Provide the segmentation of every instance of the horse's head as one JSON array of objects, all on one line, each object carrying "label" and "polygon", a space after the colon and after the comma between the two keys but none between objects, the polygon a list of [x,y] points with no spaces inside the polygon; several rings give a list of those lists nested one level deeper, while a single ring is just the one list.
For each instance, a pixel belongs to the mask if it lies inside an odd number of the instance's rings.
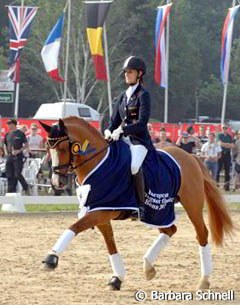
[{"label": "horse's head", "polygon": [[49,126],[41,121],[40,123],[48,135],[47,140],[47,145],[50,152],[52,163],[52,175],[51,180],[54,187],[58,189],[62,189],[66,186],[67,182],[67,178],[66,174],[67,174],[71,165],[70,139],[68,133],[67,129],[64,124],[63,120],[59,119],[58,123],[51,126]]},{"label": "horse's head", "polygon": [[78,181],[80,183],[88,173],[88,172],[92,170],[105,155],[108,145],[99,132],[87,122],[81,118],[73,117],[69,117],[62,120],[60,118],[57,124],[49,126],[42,122],[39,122],[48,134],[47,143],[52,159],[52,183],[55,188],[62,189],[67,183],[67,178],[66,174],[70,171],[74,170],[77,175]]}]

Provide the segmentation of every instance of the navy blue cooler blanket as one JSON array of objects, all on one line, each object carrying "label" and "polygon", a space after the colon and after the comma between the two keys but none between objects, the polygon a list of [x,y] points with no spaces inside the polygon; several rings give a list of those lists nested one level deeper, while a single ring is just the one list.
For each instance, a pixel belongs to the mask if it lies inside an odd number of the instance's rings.
[{"label": "navy blue cooler blanket", "polygon": [[[77,193],[80,206],[79,218],[83,217],[85,213],[98,210],[138,210],[139,206],[136,198],[131,171],[131,153],[128,144],[121,140],[110,144],[106,157],[102,161],[84,180],[81,187],[77,188]],[[153,150],[148,152],[143,165],[144,174],[146,187],[145,192],[146,199],[143,211],[141,208],[141,221],[151,226],[164,227],[171,226],[175,219],[174,206],[174,202],[178,192],[180,185],[181,178],[180,173],[180,168],[176,161],[169,155],[162,151]]]},{"label": "navy blue cooler blanket", "polygon": [[111,144],[108,151],[108,155],[103,163],[90,174],[83,182],[84,185],[88,183],[91,187],[85,205],[87,207],[87,211],[102,210],[138,210],[138,205],[134,190],[133,181],[131,174],[131,153],[127,144],[122,141],[118,141]]},{"label": "navy blue cooler blanket", "polygon": [[154,150],[148,152],[144,162],[143,167],[145,182],[145,202],[143,211],[141,211],[141,221],[151,226],[162,227],[169,227],[174,223],[175,219],[174,207],[175,199],[179,190],[181,182],[181,178],[180,167],[174,158],[170,156],[167,152],[160,150]]}]

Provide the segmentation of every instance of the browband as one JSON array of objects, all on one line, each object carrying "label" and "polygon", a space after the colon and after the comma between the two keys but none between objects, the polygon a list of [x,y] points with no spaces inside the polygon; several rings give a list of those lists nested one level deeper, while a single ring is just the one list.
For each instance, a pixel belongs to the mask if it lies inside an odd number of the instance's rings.
[{"label": "browband", "polygon": [[69,140],[69,137],[67,136],[63,136],[61,137],[53,138],[49,138],[48,136],[47,141],[47,145],[48,145],[50,149],[54,149],[60,142],[67,140]]}]

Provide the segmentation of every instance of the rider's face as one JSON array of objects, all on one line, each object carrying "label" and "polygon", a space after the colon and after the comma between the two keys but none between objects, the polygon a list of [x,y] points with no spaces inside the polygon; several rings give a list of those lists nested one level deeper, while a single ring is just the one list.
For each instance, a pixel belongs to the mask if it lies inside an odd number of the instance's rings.
[{"label": "rider's face", "polygon": [[130,85],[131,84],[136,84],[138,81],[138,72],[137,70],[127,69],[129,70],[125,70],[125,79],[126,83]]}]

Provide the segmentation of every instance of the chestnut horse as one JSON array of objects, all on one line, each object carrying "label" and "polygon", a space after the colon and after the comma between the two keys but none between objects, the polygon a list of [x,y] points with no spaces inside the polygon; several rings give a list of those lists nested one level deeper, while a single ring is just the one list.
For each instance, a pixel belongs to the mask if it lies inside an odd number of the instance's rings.
[{"label": "chestnut horse", "polygon": [[[201,268],[201,277],[198,286],[199,289],[205,289],[210,287],[209,277],[212,271],[212,260],[211,253],[208,241],[208,230],[204,222],[203,213],[204,202],[207,201],[209,224],[212,240],[218,247],[223,244],[224,236],[232,233],[234,226],[228,210],[222,195],[215,183],[210,176],[202,161],[195,156],[187,153],[182,149],[175,147],[168,147],[164,149],[177,161],[181,169],[181,184],[178,194],[178,198],[185,210],[196,231],[196,238],[198,242]],[[77,182],[80,186],[88,174],[97,167],[107,154],[108,144],[99,132],[83,119],[75,117],[68,117],[58,121],[58,124],[51,126],[41,123],[48,134],[48,145],[51,153],[53,170],[52,183],[59,188],[64,186],[65,182],[64,177],[70,169],[74,171],[77,177]],[[65,230],[43,262],[46,269],[53,269],[57,268],[59,255],[63,252],[74,237],[80,233],[90,228],[97,227],[103,235],[107,247],[113,274],[108,286],[113,290],[119,290],[124,279],[125,275],[125,270],[124,265],[115,243],[114,236],[111,224],[111,220],[115,220],[120,219],[123,212],[119,210],[98,210],[88,212],[78,220],[66,230]],[[172,223],[169,227],[159,228],[159,235],[143,257],[143,270],[147,279],[152,279],[156,273],[154,263],[160,253],[167,244],[172,236],[176,233],[177,227]],[[79,148],[82,153],[78,154]],[[183,243],[182,247],[187,247]]]}]

